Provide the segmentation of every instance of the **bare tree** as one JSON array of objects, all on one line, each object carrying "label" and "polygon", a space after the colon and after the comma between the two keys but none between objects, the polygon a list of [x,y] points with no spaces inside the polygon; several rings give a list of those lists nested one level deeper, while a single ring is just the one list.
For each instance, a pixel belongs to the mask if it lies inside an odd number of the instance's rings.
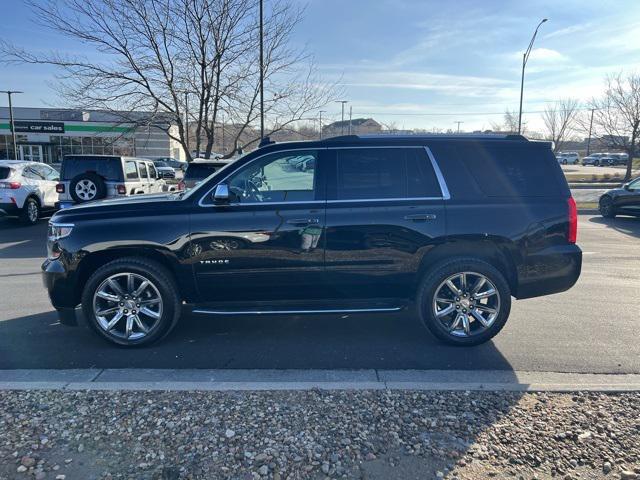
[{"label": "bare tree", "polygon": [[545,133],[548,140],[552,141],[554,146],[553,150],[555,154],[561,149],[562,144],[574,130],[578,115],[578,100],[569,98],[558,101],[552,105],[548,105],[543,112],[542,117],[545,127]]},{"label": "bare tree", "polygon": [[[490,124],[492,130],[497,131],[501,131],[513,133],[518,133],[518,116],[516,112],[511,112],[508,108],[504,114],[502,123],[492,122]],[[521,131],[524,136],[526,129],[526,122],[523,121]]]},{"label": "bare tree", "polygon": [[592,100],[592,108],[594,109],[593,126],[594,135],[600,138],[600,141],[604,141],[608,147],[623,150],[629,155],[625,177],[627,181],[631,178],[633,157],[637,152],[638,144],[640,140],[640,74],[632,73],[625,76],[620,73],[606,78],[606,90],[603,98]]},{"label": "bare tree", "polygon": [[[5,62],[54,65],[59,68],[58,85],[60,93],[67,103],[77,108],[96,109],[116,113],[125,123],[145,124],[162,130],[181,144],[190,160],[189,131],[195,132],[195,150],[210,155],[215,139],[215,125],[221,115],[239,127],[235,143],[239,142],[245,132],[259,117],[259,74],[258,47],[259,39],[257,2],[249,0],[50,0],[28,0],[38,20],[43,26],[90,47],[96,54],[84,56],[57,53],[41,54],[28,51],[5,42],[0,42],[0,54]],[[291,34],[302,18],[302,11],[285,0],[278,0],[265,12],[264,41],[265,110],[268,117],[267,133],[276,132],[296,123],[332,100],[335,86],[323,83],[317,76],[311,58],[290,46]],[[245,143],[254,143],[260,138],[256,136]],[[133,116],[128,113],[136,111],[146,114]]]}]

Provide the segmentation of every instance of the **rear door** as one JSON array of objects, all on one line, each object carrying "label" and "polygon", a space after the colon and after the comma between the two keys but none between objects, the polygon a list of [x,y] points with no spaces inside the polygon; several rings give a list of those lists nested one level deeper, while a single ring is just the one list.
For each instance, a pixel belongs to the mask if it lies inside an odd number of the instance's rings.
[{"label": "rear door", "polygon": [[640,178],[630,182],[626,188],[627,191],[625,195],[621,195],[616,199],[616,203],[621,213],[628,213],[628,214],[640,216]]},{"label": "rear door", "polygon": [[413,286],[422,256],[445,231],[445,214],[443,202],[446,195],[439,182],[434,163],[425,147],[376,147],[333,149],[327,194],[326,235],[326,271],[328,284],[332,286],[332,295],[338,298],[406,298],[414,293]]}]

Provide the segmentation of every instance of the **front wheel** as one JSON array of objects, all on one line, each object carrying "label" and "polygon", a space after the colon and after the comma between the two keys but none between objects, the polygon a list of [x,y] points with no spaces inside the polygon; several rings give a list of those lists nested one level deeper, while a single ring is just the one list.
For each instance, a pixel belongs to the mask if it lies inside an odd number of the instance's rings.
[{"label": "front wheel", "polygon": [[88,280],[83,290],[82,301],[83,312],[89,326],[106,340],[119,345],[129,347],[146,345],[158,340],[169,333],[178,320],[181,305],[177,287],[170,272],[156,262],[143,258],[126,258],[111,262],[98,269]]},{"label": "front wheel", "polygon": [[509,286],[504,277],[495,267],[483,261],[471,258],[460,258],[446,261],[439,264],[426,274],[419,288],[417,299],[417,307],[421,320],[434,336],[448,344],[466,346],[478,345],[491,339],[502,329],[508,318],[511,305],[511,296]]}]

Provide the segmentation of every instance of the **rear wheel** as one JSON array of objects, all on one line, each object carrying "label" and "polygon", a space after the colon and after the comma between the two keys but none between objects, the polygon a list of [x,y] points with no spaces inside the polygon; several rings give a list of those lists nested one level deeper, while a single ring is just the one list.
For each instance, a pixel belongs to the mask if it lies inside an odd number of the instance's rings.
[{"label": "rear wheel", "polygon": [[118,345],[130,347],[146,345],[158,340],[169,333],[179,318],[181,305],[177,287],[169,271],[156,262],[143,258],[126,258],[111,262],[98,269],[88,280],[83,291],[82,300],[83,313],[90,327],[107,340]]},{"label": "rear wheel", "polygon": [[40,207],[38,202],[34,197],[29,197],[25,202],[23,207],[20,213],[20,220],[22,224],[29,225],[34,225],[37,223],[40,216]]},{"label": "rear wheel", "polygon": [[438,338],[448,344],[468,346],[481,344],[493,338],[503,327],[508,319],[511,303],[510,289],[504,277],[495,267],[481,260],[470,258],[460,258],[441,262],[426,274],[419,288],[417,306],[422,323]]},{"label": "rear wheel", "polygon": [[599,204],[599,210],[601,214],[604,218],[615,218],[616,214],[613,206],[613,202],[611,198],[607,196],[605,196],[600,199]]}]

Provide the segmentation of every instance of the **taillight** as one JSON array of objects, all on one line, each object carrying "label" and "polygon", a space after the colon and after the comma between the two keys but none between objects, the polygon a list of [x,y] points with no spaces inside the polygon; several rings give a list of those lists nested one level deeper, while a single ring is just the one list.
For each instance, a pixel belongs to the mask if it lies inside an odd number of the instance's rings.
[{"label": "taillight", "polygon": [[573,197],[569,197],[568,202],[568,212],[569,226],[568,230],[567,239],[569,243],[577,243],[577,229],[578,225],[577,210],[577,206],[575,201]]},{"label": "taillight", "polygon": [[61,183],[58,183],[56,186],[56,193],[65,193],[65,185]]},{"label": "taillight", "polygon": [[117,185],[117,193],[123,195],[127,194],[126,193],[126,189],[125,185],[119,184],[121,185]]},{"label": "taillight", "polygon": [[20,182],[0,182],[0,188],[6,189],[10,189],[14,190],[18,189],[22,186]]}]

